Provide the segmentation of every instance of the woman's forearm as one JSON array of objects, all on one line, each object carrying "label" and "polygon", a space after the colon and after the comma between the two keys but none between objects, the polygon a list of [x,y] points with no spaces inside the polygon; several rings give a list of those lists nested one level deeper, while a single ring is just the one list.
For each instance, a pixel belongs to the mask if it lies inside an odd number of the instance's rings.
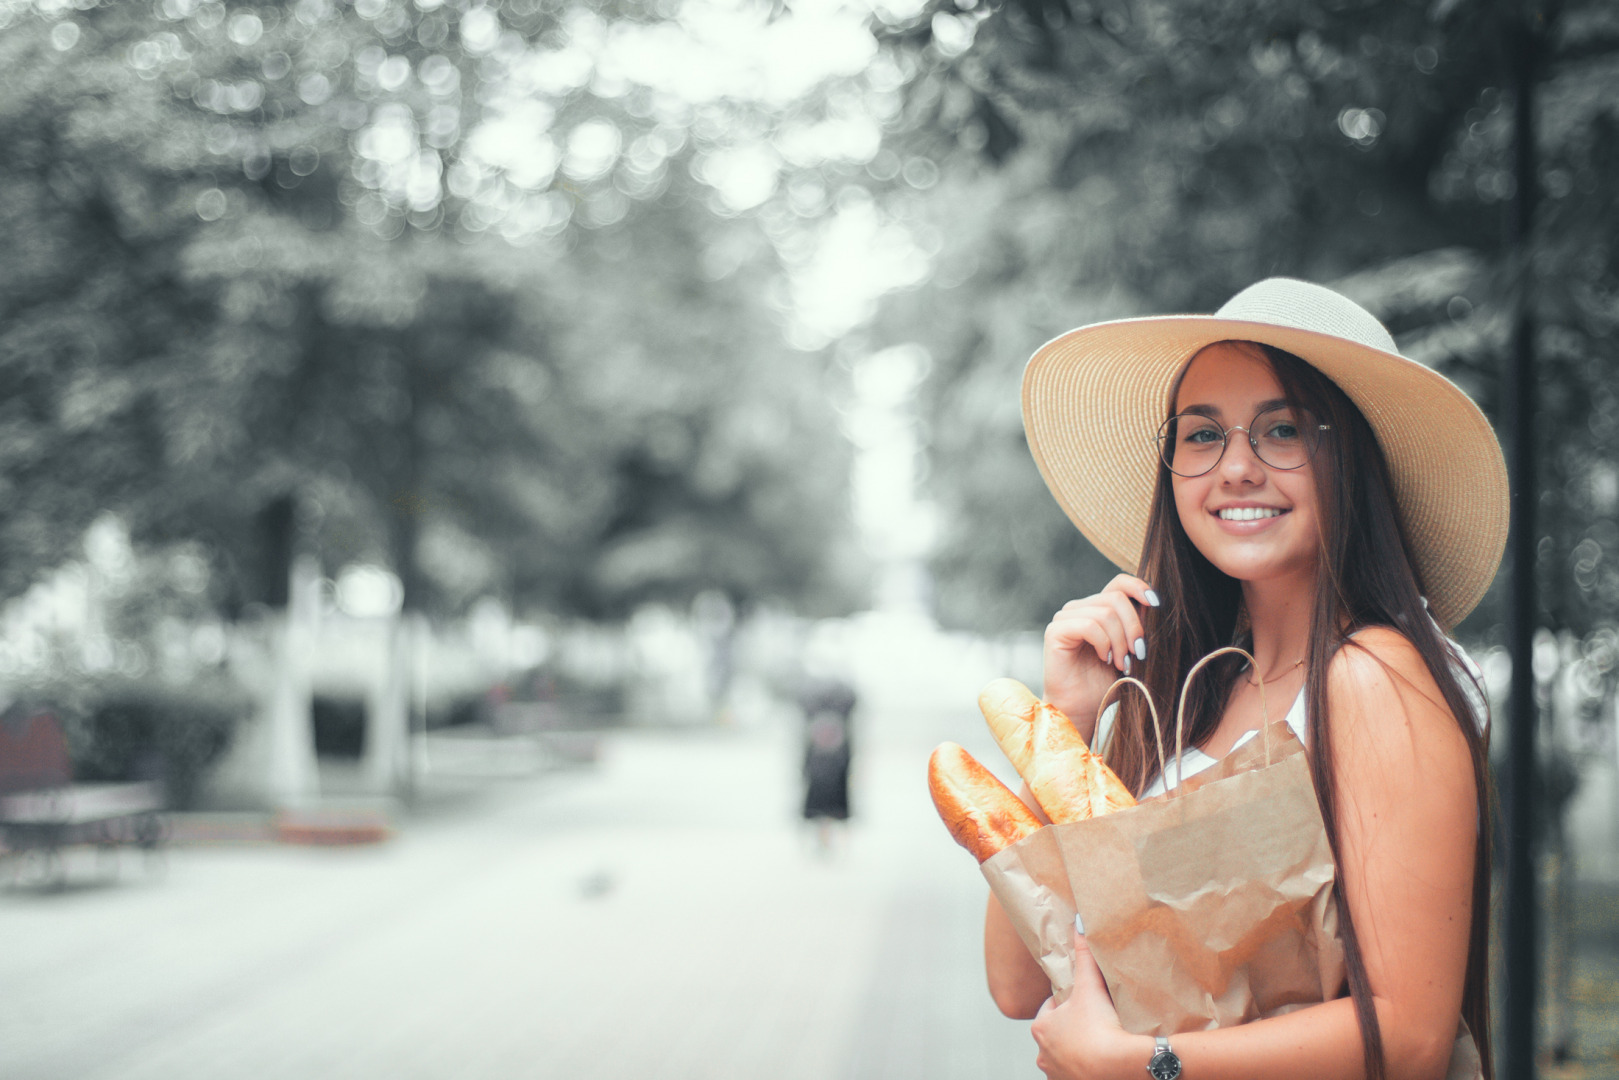
[{"label": "woman's forearm", "polygon": [[[1182,1059],[1185,1076],[1199,1080],[1297,1080],[1300,1076],[1320,1080],[1363,1080],[1366,1073],[1360,1029],[1352,1000],[1343,998],[1241,1026],[1179,1035],[1170,1040],[1173,1050]],[[1412,1019],[1410,1012],[1380,999],[1376,1004],[1389,1080],[1443,1080],[1457,1034],[1454,1026],[1441,1030]],[[1137,1073],[1147,1063],[1145,1058],[1136,1067]]]},{"label": "woman's forearm", "polygon": [[[1184,1076],[1200,1080],[1363,1080],[1366,1074],[1358,1021],[1352,1000],[1345,998],[1307,1007],[1288,1014],[1233,1027],[1175,1035],[1170,1039],[1171,1049],[1182,1060]],[[1151,1036],[1130,1034],[1118,1028],[1090,1027],[1092,1037],[1083,1041],[1051,1039],[1054,1028],[1073,1022],[1061,1014],[1074,1011],[1113,1014],[1098,977],[1094,992],[1086,997],[1079,991],[1063,1005],[1036,1020],[1033,1031],[1042,1051],[1039,1064],[1053,1080],[1138,1080],[1155,1051]],[[1386,1001],[1376,1002],[1389,1080],[1444,1080],[1457,1033],[1453,1027],[1426,1025]]]},{"label": "woman's forearm", "polygon": [[984,943],[986,972],[991,995],[1002,1014],[1015,1019],[1032,1019],[1051,992],[1049,980],[1018,936],[1003,908],[992,894],[989,898],[986,911]]}]

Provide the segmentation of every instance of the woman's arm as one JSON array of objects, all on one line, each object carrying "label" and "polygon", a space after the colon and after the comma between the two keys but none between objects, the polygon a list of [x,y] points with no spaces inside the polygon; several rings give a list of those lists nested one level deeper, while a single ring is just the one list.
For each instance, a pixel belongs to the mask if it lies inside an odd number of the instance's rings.
[{"label": "woman's arm", "polygon": [[[1052,991],[1049,980],[1014,929],[1009,918],[992,892],[986,909],[984,953],[987,979],[992,998],[1003,1014],[1013,1019],[1033,1019]],[[1043,824],[1051,824],[1025,782],[1018,790],[1019,797]]]},{"label": "woman's arm", "polygon": [[1069,602],[1050,620],[1043,637],[1043,697],[1066,715],[1087,742],[1093,741],[1097,704],[1119,675],[1140,671],[1135,665],[1147,651],[1138,607],[1158,605],[1158,598],[1147,583],[1131,575],[1119,574],[1098,594]]},{"label": "woman's arm", "polygon": [[996,1005],[1005,1016],[1016,1019],[1033,1019],[1052,991],[1049,980],[1021,940],[995,896],[991,894],[988,900],[985,922],[985,967],[991,995]]},{"label": "woman's arm", "polygon": [[[1394,631],[1370,630],[1343,649],[1330,666],[1328,692],[1338,811],[1340,870],[1371,986],[1390,1080],[1436,1080],[1444,1075],[1458,1027],[1469,937],[1477,798],[1467,743],[1415,648]],[[1238,1027],[1179,1035],[1171,1041],[1188,1077],[1197,1080],[1357,1080],[1366,1073],[1353,1002],[1341,999]],[[1151,1039],[1122,1032],[1110,1007],[1101,1008],[1094,987],[1043,1013],[1033,1029],[1052,1078],[1139,1078],[1151,1051]]]},{"label": "woman's arm", "polygon": [[[1098,594],[1069,602],[1053,618],[1045,630],[1043,652],[1043,697],[1065,713],[1088,743],[1095,737],[1096,706],[1118,675],[1130,669],[1146,650],[1137,604],[1156,606],[1159,600],[1145,581],[1120,573]],[[1032,1019],[1050,994],[1049,981],[1014,930],[1003,909],[992,894],[986,910],[984,943],[986,974],[992,998],[1007,1017]],[[1025,783],[1019,794],[1041,820],[1046,820]]]},{"label": "woman's arm", "polygon": [[1333,770],[1337,781],[1340,872],[1377,1008],[1390,1077],[1442,1076],[1457,1032],[1469,946],[1479,801],[1468,743],[1460,725],[1474,720],[1454,717],[1416,648],[1396,630],[1376,628],[1364,631],[1338,653],[1329,670],[1328,698],[1332,717]]}]

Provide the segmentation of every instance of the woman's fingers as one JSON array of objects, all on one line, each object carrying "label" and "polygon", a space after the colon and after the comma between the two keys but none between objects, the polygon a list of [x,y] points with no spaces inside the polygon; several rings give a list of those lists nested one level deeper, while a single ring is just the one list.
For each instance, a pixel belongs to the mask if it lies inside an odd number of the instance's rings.
[{"label": "woman's fingers", "polygon": [[1110,992],[1098,965],[1088,946],[1085,936],[1076,931],[1074,935],[1075,951],[1074,971],[1075,975],[1074,994],[1084,994],[1088,1000],[1099,1003],[1104,1002],[1111,1008],[1112,1004]]},{"label": "woman's fingers", "polygon": [[1104,593],[1120,623],[1126,643],[1126,649],[1136,663],[1146,659],[1146,646],[1143,625],[1136,605],[1129,597],[1117,592]]},{"label": "woman's fingers", "polygon": [[1074,934],[1075,955],[1073,988],[1061,1004],[1050,998],[1041,1007],[1030,1029],[1039,1051],[1035,1065],[1052,1080],[1069,1080],[1074,1077],[1092,1075],[1087,1063],[1107,1058],[1102,1042],[1109,1037],[1123,1034],[1105,982],[1082,934]]},{"label": "woman's fingers", "polygon": [[1120,574],[1115,577],[1104,590],[1104,592],[1118,592],[1127,595],[1133,600],[1144,606],[1156,607],[1161,606],[1161,599],[1148,582],[1132,575]]},{"label": "woman's fingers", "polygon": [[1115,577],[1101,595],[1111,603],[1118,612],[1125,629],[1127,644],[1133,664],[1142,662],[1146,656],[1146,641],[1140,613],[1145,607],[1161,607],[1161,599],[1148,583],[1138,577],[1122,574]]},{"label": "woman's fingers", "polygon": [[1093,604],[1108,593],[1120,593],[1145,606],[1157,607],[1161,605],[1161,599],[1149,583],[1140,578],[1125,574],[1118,574],[1098,594],[1068,601],[1063,607],[1062,612],[1073,611]]},{"label": "woman's fingers", "polygon": [[1053,1022],[1050,1015],[1056,1007],[1053,998],[1048,997],[1039,1010],[1031,1026],[1031,1034],[1038,1047],[1036,1067],[1049,1078],[1060,1076],[1052,1052]]},{"label": "woman's fingers", "polygon": [[1053,618],[1052,626],[1071,640],[1089,636],[1081,629],[1075,629],[1085,620],[1094,620],[1109,637],[1109,646],[1096,652],[1099,657],[1121,672],[1131,674],[1137,664],[1145,659],[1146,647],[1144,628],[1140,613],[1142,606],[1160,606],[1161,600],[1147,582],[1131,575],[1119,574],[1097,595],[1069,601]]},{"label": "woman's fingers", "polygon": [[1078,649],[1087,643],[1093,648],[1098,659],[1122,671],[1127,653],[1127,643],[1124,628],[1112,606],[1106,603],[1094,602],[1088,606],[1059,612],[1047,627],[1047,640],[1060,648]]}]

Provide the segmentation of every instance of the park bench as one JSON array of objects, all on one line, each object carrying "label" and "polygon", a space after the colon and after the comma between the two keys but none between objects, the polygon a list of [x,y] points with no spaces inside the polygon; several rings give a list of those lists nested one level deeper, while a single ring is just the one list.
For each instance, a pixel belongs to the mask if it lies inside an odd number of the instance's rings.
[{"label": "park bench", "polygon": [[65,879],[62,849],[75,845],[92,845],[103,854],[127,845],[154,851],[166,839],[163,787],[155,782],[115,783],[74,783],[67,741],[58,717],[48,710],[13,707],[0,714],[0,835],[7,858],[38,858],[42,879],[59,884]]}]

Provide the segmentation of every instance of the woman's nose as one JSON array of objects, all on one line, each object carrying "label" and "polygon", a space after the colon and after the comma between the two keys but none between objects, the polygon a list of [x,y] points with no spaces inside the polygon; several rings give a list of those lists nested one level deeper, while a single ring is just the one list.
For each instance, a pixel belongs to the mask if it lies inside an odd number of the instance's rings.
[{"label": "woman's nose", "polygon": [[1256,454],[1247,432],[1239,428],[1227,432],[1227,447],[1219,466],[1224,480],[1229,483],[1249,482],[1259,484],[1264,483],[1264,468]]}]

